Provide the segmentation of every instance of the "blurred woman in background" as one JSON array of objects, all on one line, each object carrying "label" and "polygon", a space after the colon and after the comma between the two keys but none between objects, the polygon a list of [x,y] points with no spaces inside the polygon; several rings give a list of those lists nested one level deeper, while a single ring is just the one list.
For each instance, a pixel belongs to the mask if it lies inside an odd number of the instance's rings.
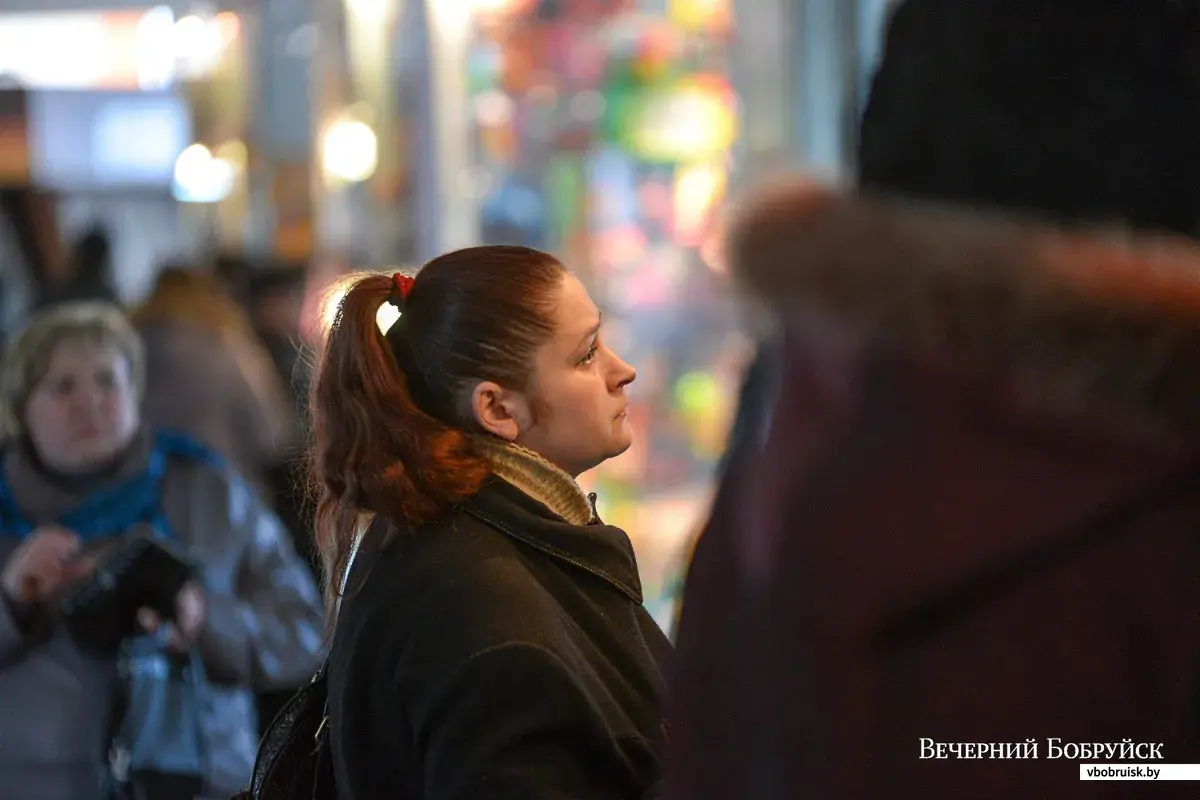
[{"label": "blurred woman in background", "polygon": [[[434,259],[416,277],[371,275],[355,279],[345,295],[318,366],[314,389],[315,473],[320,492],[317,533],[337,622],[328,677],[332,759],[341,798],[420,797],[429,800],[641,799],[652,795],[658,779],[664,685],[662,671],[670,646],[643,606],[636,559],[626,534],[601,522],[574,478],[630,447],[625,389],[637,373],[604,344],[600,313],[579,281],[551,256],[521,247],[495,246],[462,250]],[[402,312],[384,336],[376,321],[387,302]]]},{"label": "blurred woman in background", "polygon": [[[67,304],[36,317],[11,343],[0,377],[0,404],[6,423],[0,462],[0,780],[6,800],[84,800],[101,797],[108,767],[104,755],[145,732],[154,719],[113,719],[112,703],[123,692],[116,653],[95,651],[64,631],[56,610],[64,593],[89,574],[90,554],[138,526],[151,525],[156,535],[176,542],[200,566],[196,579],[177,596],[172,647],[196,652],[207,675],[197,732],[163,728],[168,737],[196,734],[203,774],[152,773],[128,776],[141,797],[190,797],[206,792],[226,797],[246,783],[251,769],[257,734],[251,688],[302,684],[316,665],[322,644],[320,598],[276,519],[219,456],[199,443],[143,425],[140,405],[144,366],[141,341],[120,311],[104,304]],[[184,718],[183,709],[166,708],[158,721]],[[172,753],[149,753],[167,762]]]},{"label": "blurred woman in background", "polygon": [[146,371],[145,414],[150,423],[184,431],[225,456],[260,491],[266,484],[266,473],[277,466],[300,436],[293,408],[269,354],[255,332],[246,310],[227,294],[213,274],[170,266],[161,273],[148,300],[131,315],[146,344]]}]

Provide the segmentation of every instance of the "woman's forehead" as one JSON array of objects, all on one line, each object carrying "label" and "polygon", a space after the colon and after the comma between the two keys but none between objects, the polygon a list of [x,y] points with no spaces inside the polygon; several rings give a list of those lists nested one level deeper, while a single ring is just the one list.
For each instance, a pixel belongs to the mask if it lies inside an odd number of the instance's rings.
[{"label": "woman's forehead", "polygon": [[558,322],[557,328],[562,335],[582,335],[596,326],[600,316],[600,312],[582,283],[575,276],[567,273],[562,286],[557,310]]},{"label": "woman's forehead", "polygon": [[122,354],[116,344],[102,336],[90,335],[68,335],[55,344],[48,356],[46,367],[48,371],[66,370],[81,366],[102,363],[114,363],[124,361]]}]

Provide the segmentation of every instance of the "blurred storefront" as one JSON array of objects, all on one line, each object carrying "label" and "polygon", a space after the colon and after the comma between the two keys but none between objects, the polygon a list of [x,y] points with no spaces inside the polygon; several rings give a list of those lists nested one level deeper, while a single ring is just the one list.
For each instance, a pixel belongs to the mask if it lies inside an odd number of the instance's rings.
[{"label": "blurred storefront", "polygon": [[[40,235],[58,242],[28,266],[43,281],[62,268],[75,239],[99,230],[111,241],[117,295],[132,302],[144,293],[157,265],[166,258],[189,258],[210,245],[223,231],[239,241],[246,154],[244,139],[246,99],[245,36],[240,17],[213,9],[204,16],[177,14],[168,6],[87,9],[85,3],[65,4],[51,0],[17,13],[0,14],[0,76],[9,95],[22,97],[20,121],[6,119],[4,185],[12,192],[34,193],[51,200],[58,213],[41,223],[56,229]],[[32,295],[32,280],[9,262],[7,281],[22,289],[26,306]]]}]

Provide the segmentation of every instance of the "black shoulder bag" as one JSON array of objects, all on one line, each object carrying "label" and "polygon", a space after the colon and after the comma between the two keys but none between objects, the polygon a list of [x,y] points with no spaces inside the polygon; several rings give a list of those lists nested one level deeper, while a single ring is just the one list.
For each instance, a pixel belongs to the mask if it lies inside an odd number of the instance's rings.
[{"label": "black shoulder bag", "polygon": [[256,760],[250,786],[233,800],[337,800],[333,767],[329,753],[327,667],[327,660],[309,684],[291,699],[269,725],[264,735]]},{"label": "black shoulder bag", "polygon": [[[261,742],[249,788],[232,800],[338,800],[330,749],[328,684],[327,675],[329,657],[308,685],[287,702],[268,727]],[[364,542],[376,526],[374,520],[352,552],[342,590],[344,596],[349,580],[349,573]]]}]

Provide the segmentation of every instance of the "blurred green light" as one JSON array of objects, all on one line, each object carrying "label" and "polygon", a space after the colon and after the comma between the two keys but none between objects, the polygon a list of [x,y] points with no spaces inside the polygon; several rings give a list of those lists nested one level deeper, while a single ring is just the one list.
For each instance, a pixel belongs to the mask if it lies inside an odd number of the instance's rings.
[{"label": "blurred green light", "polygon": [[687,373],[680,377],[676,383],[674,389],[675,402],[682,413],[689,416],[703,414],[709,411],[719,403],[720,397],[719,387],[712,373],[695,371]]}]

